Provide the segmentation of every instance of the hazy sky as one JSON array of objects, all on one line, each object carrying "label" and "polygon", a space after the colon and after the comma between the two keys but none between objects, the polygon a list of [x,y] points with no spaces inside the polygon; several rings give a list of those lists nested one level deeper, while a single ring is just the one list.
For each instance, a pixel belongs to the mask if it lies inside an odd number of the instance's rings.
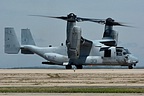
[{"label": "hazy sky", "polygon": [[[40,15],[59,16],[66,15],[70,13],[71,12],[73,12],[79,16],[84,17],[96,18],[101,19],[105,19],[109,17],[113,18],[117,21],[124,22],[130,25],[135,27],[136,28],[117,27],[113,28],[119,32],[119,45],[128,48],[131,52],[132,53],[139,58],[139,61],[138,66],[144,66],[143,61],[144,63],[144,57],[143,59],[144,53],[144,0],[0,0],[0,28],[1,32],[0,39],[0,68],[23,67],[44,66],[41,63],[44,59],[36,55],[22,55],[24,54],[9,55],[4,53],[4,28],[7,27],[14,27],[19,40],[20,42],[20,33],[21,29],[25,28],[29,28],[31,31],[33,35],[35,41],[38,46],[49,46],[47,45],[59,46],[63,41],[65,44],[66,28],[66,22],[64,21],[52,19],[37,17],[33,17],[27,15]],[[103,34],[104,26],[102,25],[97,24],[88,22],[82,22],[76,24],[82,28],[82,33],[83,37],[93,40],[97,39],[101,39]]]}]

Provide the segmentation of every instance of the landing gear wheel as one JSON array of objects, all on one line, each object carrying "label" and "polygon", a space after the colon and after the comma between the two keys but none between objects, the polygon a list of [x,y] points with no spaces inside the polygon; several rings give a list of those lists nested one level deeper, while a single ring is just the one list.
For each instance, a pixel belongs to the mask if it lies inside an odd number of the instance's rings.
[{"label": "landing gear wheel", "polygon": [[129,69],[133,69],[133,66],[128,66]]},{"label": "landing gear wheel", "polygon": [[77,69],[82,69],[84,67],[81,65],[76,65]]},{"label": "landing gear wheel", "polygon": [[70,65],[66,65],[66,69],[72,69],[72,66]]}]

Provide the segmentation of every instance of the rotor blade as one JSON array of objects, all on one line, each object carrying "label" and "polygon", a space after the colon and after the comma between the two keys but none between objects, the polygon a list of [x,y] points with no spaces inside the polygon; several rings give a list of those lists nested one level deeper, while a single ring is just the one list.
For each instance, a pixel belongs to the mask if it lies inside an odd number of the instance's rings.
[{"label": "rotor blade", "polygon": [[97,19],[85,18],[77,17],[77,21],[79,22],[84,21],[88,21],[97,23],[104,24],[105,20],[103,19]]},{"label": "rotor blade", "polygon": [[130,26],[125,24],[121,22],[113,22],[113,26],[121,26],[128,27],[132,27],[134,26]]},{"label": "rotor blade", "polygon": [[[114,26],[122,26],[127,27],[131,27],[133,26],[129,26],[124,24],[120,22],[116,22],[111,18],[103,19],[99,19],[85,18],[77,17],[77,22],[87,21],[94,22],[96,23],[109,25]],[[109,20],[106,19],[111,19]]]},{"label": "rotor blade", "polygon": [[[76,20],[77,22],[88,21],[97,23],[104,24],[105,20],[103,19],[96,19],[86,18],[76,17]],[[58,19],[67,20],[65,21],[69,20],[68,17],[63,16],[57,17],[52,16],[38,15],[28,15],[31,16],[43,17],[48,18],[54,18]]]},{"label": "rotor blade", "polygon": [[[88,18],[76,17],[74,20],[78,22],[80,22],[87,21],[96,23],[101,24],[105,25],[103,24],[114,26],[122,26],[127,27],[131,27],[133,26],[129,26],[124,24],[120,22],[115,22],[112,18],[102,19],[96,19]],[[52,16],[38,15],[28,15],[31,16],[43,17],[48,18],[53,18],[65,20],[67,21],[70,20],[67,16],[63,16],[57,17]]]},{"label": "rotor blade", "polygon": [[31,16],[35,16],[40,17],[53,18],[65,20],[67,20],[67,17],[62,16],[60,17],[49,16],[39,15],[28,15]]}]

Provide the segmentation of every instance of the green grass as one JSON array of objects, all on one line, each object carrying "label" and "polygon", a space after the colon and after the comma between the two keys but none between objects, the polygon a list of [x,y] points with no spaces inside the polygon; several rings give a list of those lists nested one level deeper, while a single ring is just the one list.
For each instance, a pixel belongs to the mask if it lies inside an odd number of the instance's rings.
[{"label": "green grass", "polygon": [[144,88],[105,88],[89,87],[0,87],[0,93],[144,93]]}]

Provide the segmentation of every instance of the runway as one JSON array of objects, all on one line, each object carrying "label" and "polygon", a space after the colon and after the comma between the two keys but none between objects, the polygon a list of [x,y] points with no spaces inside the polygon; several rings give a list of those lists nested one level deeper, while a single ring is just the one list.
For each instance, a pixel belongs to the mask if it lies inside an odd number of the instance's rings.
[{"label": "runway", "polygon": [[[144,69],[98,69],[82,69],[77,70],[55,69],[0,69],[0,82],[1,88],[4,87],[28,87],[95,87],[99,88],[104,87],[124,87],[144,88]],[[0,96],[45,96],[49,95],[47,96],[143,96],[144,94],[144,93],[0,93]]]},{"label": "runway", "polygon": [[75,69],[75,72],[74,69],[68,69],[70,70],[66,69],[0,69],[0,73],[114,73],[127,74],[128,73],[129,74],[134,73],[135,74],[140,73],[144,73],[144,69]]},{"label": "runway", "polygon": [[70,87],[79,86],[84,86],[107,87],[144,87],[144,69],[81,69],[77,70],[55,69],[0,69],[0,83],[1,87],[16,87],[23,86],[34,87],[41,86],[45,87],[62,86],[72,86]]}]

